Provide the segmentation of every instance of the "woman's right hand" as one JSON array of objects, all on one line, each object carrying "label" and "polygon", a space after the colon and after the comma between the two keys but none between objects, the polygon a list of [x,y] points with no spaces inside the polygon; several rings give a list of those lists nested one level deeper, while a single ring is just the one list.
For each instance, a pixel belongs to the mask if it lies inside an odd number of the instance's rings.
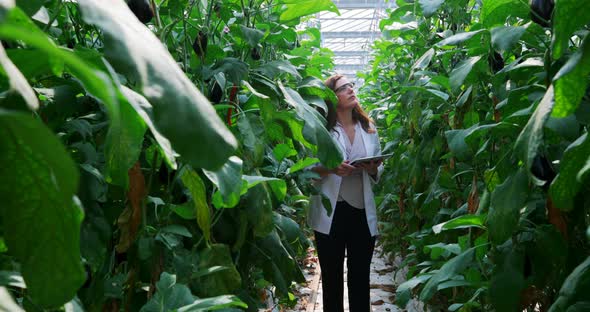
[{"label": "woman's right hand", "polygon": [[357,168],[349,164],[349,161],[343,161],[339,166],[335,168],[330,170],[331,172],[332,173],[342,177],[349,176],[353,173],[353,171],[357,169]]}]

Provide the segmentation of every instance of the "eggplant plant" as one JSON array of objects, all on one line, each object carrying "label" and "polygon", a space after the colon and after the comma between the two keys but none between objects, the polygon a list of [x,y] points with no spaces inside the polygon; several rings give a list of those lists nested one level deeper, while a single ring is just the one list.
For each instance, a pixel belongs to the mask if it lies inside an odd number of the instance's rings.
[{"label": "eggplant plant", "polygon": [[333,66],[331,52],[320,48],[317,40],[304,40],[303,35],[317,30],[296,31],[300,18],[325,10],[339,12],[331,1],[272,0],[224,1],[177,0],[76,0],[1,1],[0,6],[0,194],[4,200],[0,208],[0,306],[12,310],[42,311],[68,309],[91,311],[194,311],[224,309],[258,310],[270,294],[277,303],[293,305],[292,283],[304,281],[298,262],[309,245],[305,228],[301,227],[308,203],[310,173],[302,169],[318,161],[333,167],[341,162],[341,157],[324,126],[325,119],[316,108],[325,108],[324,99],[336,96],[321,83]]},{"label": "eggplant plant", "polygon": [[385,151],[393,153],[379,187],[382,242],[386,251],[404,256],[409,280],[398,287],[395,302],[402,307],[414,296],[434,308],[449,311],[582,311],[588,309],[590,302],[589,265],[590,247],[588,233],[590,222],[588,164],[590,93],[590,20],[585,12],[590,6],[588,2],[562,0],[556,1],[485,0],[481,1],[398,1],[398,6],[379,24],[384,37],[374,43],[374,62],[362,76],[366,82],[361,92],[364,103],[372,103],[372,115],[380,127]]}]

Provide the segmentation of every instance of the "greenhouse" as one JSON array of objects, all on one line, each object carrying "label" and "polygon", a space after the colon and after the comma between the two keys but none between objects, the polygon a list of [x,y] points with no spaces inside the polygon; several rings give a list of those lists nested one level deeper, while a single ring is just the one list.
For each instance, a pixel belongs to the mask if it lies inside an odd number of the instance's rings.
[{"label": "greenhouse", "polygon": [[542,311],[559,312],[590,311],[590,17],[590,1],[565,0],[0,0],[0,198],[0,311],[352,311]]}]

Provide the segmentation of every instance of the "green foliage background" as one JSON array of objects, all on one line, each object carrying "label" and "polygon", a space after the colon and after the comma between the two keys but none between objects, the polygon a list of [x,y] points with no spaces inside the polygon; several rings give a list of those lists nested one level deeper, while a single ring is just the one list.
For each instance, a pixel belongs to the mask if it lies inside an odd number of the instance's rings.
[{"label": "green foliage background", "polygon": [[0,6],[0,89],[0,196],[4,199],[0,209],[0,284],[4,306],[15,308],[12,297],[28,312],[67,308],[90,311],[187,311],[247,309],[254,311],[266,305],[265,295],[283,304],[293,305],[292,283],[305,281],[297,260],[304,256],[309,243],[301,226],[308,202],[310,172],[301,169],[320,160],[331,167],[342,162],[316,108],[326,108],[323,99],[336,96],[321,83],[333,65],[330,51],[319,48],[318,29],[295,30],[302,17],[325,10],[338,11],[331,1],[208,1],[182,0],[132,1],[152,8],[154,15],[146,25],[141,23],[123,0],[37,1],[1,1]]},{"label": "green foliage background", "polygon": [[433,308],[448,311],[517,311],[539,309],[543,311],[581,311],[589,307],[588,258],[590,254],[588,231],[590,220],[587,137],[590,103],[588,60],[589,31],[588,2],[557,0],[547,28],[531,22],[532,8],[546,1],[494,0],[472,1],[447,0],[435,1],[400,1],[379,24],[384,38],[375,42],[373,67],[362,75],[366,83],[361,92],[363,101],[368,104],[384,138],[384,152],[393,152],[395,156],[388,160],[379,193],[382,237],[386,251],[403,255],[409,279],[397,289],[396,303],[402,307],[413,297],[425,301]]}]

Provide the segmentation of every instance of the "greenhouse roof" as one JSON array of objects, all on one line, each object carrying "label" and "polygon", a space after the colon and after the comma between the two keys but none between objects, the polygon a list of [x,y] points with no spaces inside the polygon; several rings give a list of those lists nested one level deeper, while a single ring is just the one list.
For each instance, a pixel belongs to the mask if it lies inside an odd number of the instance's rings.
[{"label": "greenhouse roof", "polygon": [[375,39],[381,36],[379,29],[379,20],[386,16],[386,9],[396,7],[394,2],[382,0],[366,0],[362,1],[346,0],[333,0],[340,12],[340,15],[330,12],[322,12],[317,14],[313,26],[319,28],[322,34],[322,46],[331,49],[335,54],[335,71],[353,78],[356,77],[356,72],[362,70],[368,64],[370,47]]}]

